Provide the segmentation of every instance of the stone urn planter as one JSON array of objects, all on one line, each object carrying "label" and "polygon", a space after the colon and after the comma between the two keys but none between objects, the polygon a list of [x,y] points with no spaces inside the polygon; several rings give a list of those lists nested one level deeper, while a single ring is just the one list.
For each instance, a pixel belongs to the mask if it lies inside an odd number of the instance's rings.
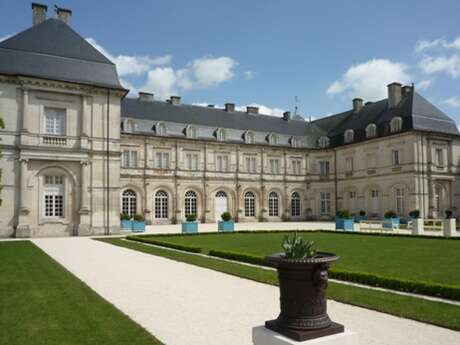
[{"label": "stone urn planter", "polygon": [[280,313],[277,319],[265,322],[265,327],[297,341],[302,341],[344,332],[344,326],[331,321],[327,313],[326,291],[328,284],[328,266],[340,258],[334,254],[322,252],[317,252],[314,257],[299,259],[288,259],[284,253],[278,253],[266,257],[266,261],[271,265],[277,268],[280,288]]}]

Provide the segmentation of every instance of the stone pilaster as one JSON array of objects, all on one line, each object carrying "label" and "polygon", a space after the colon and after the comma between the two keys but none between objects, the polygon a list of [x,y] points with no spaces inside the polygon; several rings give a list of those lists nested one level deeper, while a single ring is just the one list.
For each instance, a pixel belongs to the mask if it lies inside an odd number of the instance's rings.
[{"label": "stone pilaster", "polygon": [[90,215],[90,193],[88,189],[89,184],[90,166],[88,161],[80,161],[81,167],[80,180],[81,184],[80,195],[80,210],[79,208],[80,221],[77,232],[79,236],[91,235]]},{"label": "stone pilaster", "polygon": [[20,171],[19,196],[19,201],[18,224],[16,230],[16,237],[31,237],[31,230],[29,224],[29,215],[30,211],[28,193],[27,187],[28,167],[28,159],[21,158],[19,159]]}]

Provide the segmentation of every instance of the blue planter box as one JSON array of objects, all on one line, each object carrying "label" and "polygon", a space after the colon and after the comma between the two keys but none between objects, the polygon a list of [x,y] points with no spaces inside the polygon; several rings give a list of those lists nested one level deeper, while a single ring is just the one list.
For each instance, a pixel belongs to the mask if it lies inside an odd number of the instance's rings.
[{"label": "blue planter box", "polygon": [[121,226],[122,230],[132,230],[132,221],[130,220],[121,220]]},{"label": "blue planter box", "polygon": [[230,232],[234,231],[234,221],[218,221],[218,230],[224,232]]},{"label": "blue planter box", "polygon": [[354,219],[355,222],[359,223],[361,221],[368,220],[368,216],[355,216]]},{"label": "blue planter box", "polygon": [[354,229],[354,220],[352,219],[336,218],[336,229],[349,230],[353,231]]},{"label": "blue planter box", "polygon": [[182,233],[197,233],[198,231],[198,223],[196,222],[183,222],[182,225]]},{"label": "blue planter box", "polygon": [[145,230],[145,221],[132,221],[132,226],[133,232],[144,232]]},{"label": "blue planter box", "polygon": [[398,217],[394,217],[396,218],[384,218],[383,225],[384,228],[389,228],[393,229],[395,228],[399,228],[400,224],[400,218]]}]

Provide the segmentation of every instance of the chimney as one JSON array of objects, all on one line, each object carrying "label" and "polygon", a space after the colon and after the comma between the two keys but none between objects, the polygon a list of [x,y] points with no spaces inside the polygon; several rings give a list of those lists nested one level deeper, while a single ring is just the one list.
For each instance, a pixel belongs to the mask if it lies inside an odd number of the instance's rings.
[{"label": "chimney", "polygon": [[246,109],[248,114],[258,114],[259,110],[259,108],[254,106],[247,106]]},{"label": "chimney", "polygon": [[405,96],[412,92],[413,89],[412,86],[409,86],[407,85],[403,87],[402,90],[402,95]]},{"label": "chimney", "polygon": [[372,104],[375,103],[371,101],[367,101],[365,104],[365,106],[367,106]]},{"label": "chimney", "polygon": [[139,98],[137,98],[141,101],[148,102],[153,102],[154,98],[154,94],[152,93],[143,92],[139,92]]},{"label": "chimney", "polygon": [[45,5],[37,3],[32,3],[33,24],[33,26],[40,24],[46,20],[46,14],[48,7]]},{"label": "chimney", "polygon": [[230,112],[234,112],[235,110],[235,104],[233,103],[225,103],[225,111]]},{"label": "chimney", "polygon": [[55,8],[56,14],[58,19],[65,23],[65,24],[70,25],[70,20],[72,15],[72,11],[68,9],[62,8],[60,8],[56,6]]},{"label": "chimney", "polygon": [[402,86],[400,83],[394,82],[388,85],[387,84],[388,94],[388,107],[390,108],[394,108],[400,103],[402,96]]},{"label": "chimney", "polygon": [[169,103],[173,105],[180,105],[181,97],[179,96],[170,96],[170,98]]},{"label": "chimney", "polygon": [[355,98],[352,100],[353,104],[353,112],[355,113],[359,113],[363,107],[363,99],[359,98]]},{"label": "chimney", "polygon": [[207,107],[209,108],[213,108],[216,106],[213,104],[208,104]]},{"label": "chimney", "polygon": [[288,121],[290,120],[291,116],[291,115],[290,111],[287,111],[283,113],[283,120]]}]

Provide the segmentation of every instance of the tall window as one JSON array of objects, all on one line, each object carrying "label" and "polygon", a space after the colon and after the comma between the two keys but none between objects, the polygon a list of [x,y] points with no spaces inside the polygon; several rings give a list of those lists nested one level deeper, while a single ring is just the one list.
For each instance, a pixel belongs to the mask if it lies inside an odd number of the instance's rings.
[{"label": "tall window", "polygon": [[394,117],[390,122],[390,132],[393,133],[398,132],[402,130],[402,123],[403,121],[401,117]]},{"label": "tall window", "polygon": [[269,216],[272,217],[278,217],[279,215],[279,197],[277,193],[275,192],[270,192],[269,197]]},{"label": "tall window", "polygon": [[321,192],[320,195],[320,211],[321,215],[326,215],[330,214],[331,210],[331,197],[330,193],[326,192]]},{"label": "tall window", "polygon": [[154,167],[157,169],[169,169],[170,163],[170,157],[169,152],[155,152],[154,161]]},{"label": "tall window", "polygon": [[44,216],[51,218],[60,218],[64,217],[64,176],[58,176],[48,175],[44,177]]},{"label": "tall window", "polygon": [[347,157],[345,160],[345,166],[346,164],[345,168],[347,173],[349,173],[353,171],[353,158],[351,157]]},{"label": "tall window", "polygon": [[348,194],[348,203],[349,211],[353,212],[355,211],[355,207],[356,201],[357,196],[355,191],[350,191]]},{"label": "tall window", "polygon": [[295,217],[299,217],[301,214],[301,210],[300,212],[301,207],[300,202],[300,197],[299,193],[295,192],[293,192],[291,196],[291,216]]},{"label": "tall window", "polygon": [[344,139],[345,143],[349,143],[353,142],[354,138],[354,131],[350,129],[349,129],[345,131],[344,135]]},{"label": "tall window", "polygon": [[44,123],[45,127],[44,130],[45,134],[56,135],[65,135],[65,110],[61,109],[45,107],[45,119]]},{"label": "tall window", "polygon": [[369,124],[366,128],[366,137],[368,138],[372,138],[376,137],[377,133],[377,126],[374,124]]},{"label": "tall window", "polygon": [[279,159],[277,159],[271,158],[273,159],[269,159],[269,163],[270,173],[273,174],[279,174],[280,170],[280,163]]},{"label": "tall window", "polygon": [[197,194],[193,191],[187,191],[185,195],[185,217],[193,215],[196,216],[197,214]]},{"label": "tall window", "polygon": [[137,151],[135,150],[123,150],[122,153],[122,161],[121,163],[123,168],[133,168],[137,167]]},{"label": "tall window", "polygon": [[395,188],[395,200],[396,212],[400,215],[404,215],[404,189],[401,187],[397,187],[399,188]]},{"label": "tall window", "polygon": [[229,156],[224,154],[220,154],[216,156],[216,171],[223,172],[227,172],[229,169]]},{"label": "tall window", "polygon": [[400,157],[400,151],[398,150],[392,150],[392,164],[395,165],[399,165],[401,164]]},{"label": "tall window", "polygon": [[443,149],[439,148],[438,147],[435,151],[435,164],[439,167],[443,167],[444,165],[444,158]]},{"label": "tall window", "polygon": [[325,177],[329,176],[330,170],[330,165],[329,161],[319,161],[320,169],[320,176]]},{"label": "tall window", "polygon": [[324,136],[323,136],[319,138],[318,143],[319,147],[321,148],[325,148],[329,147],[330,143],[330,141],[328,137]]},{"label": "tall window", "polygon": [[372,169],[376,168],[376,155],[374,154],[368,154],[367,157],[367,167],[368,169]]},{"label": "tall window", "polygon": [[375,189],[374,189],[370,191],[371,207],[372,213],[377,214],[379,213],[379,191]]},{"label": "tall window", "polygon": [[164,191],[159,191],[155,193],[155,218],[158,219],[167,219],[168,217],[168,194]]},{"label": "tall window", "polygon": [[122,213],[128,214],[131,217],[135,215],[137,211],[137,197],[136,193],[132,190],[128,189],[123,192],[122,197]]},{"label": "tall window", "polygon": [[294,175],[301,175],[302,173],[302,161],[299,159],[294,159],[291,161],[292,167],[292,171]]},{"label": "tall window", "polygon": [[186,153],[185,158],[186,158],[185,163],[185,169],[188,170],[198,170],[198,154],[196,153]]},{"label": "tall window", "polygon": [[245,157],[245,168],[246,172],[251,173],[256,173],[256,157],[252,156],[249,156]]},{"label": "tall window", "polygon": [[255,196],[253,192],[246,192],[244,198],[245,213],[245,217],[255,217]]}]

